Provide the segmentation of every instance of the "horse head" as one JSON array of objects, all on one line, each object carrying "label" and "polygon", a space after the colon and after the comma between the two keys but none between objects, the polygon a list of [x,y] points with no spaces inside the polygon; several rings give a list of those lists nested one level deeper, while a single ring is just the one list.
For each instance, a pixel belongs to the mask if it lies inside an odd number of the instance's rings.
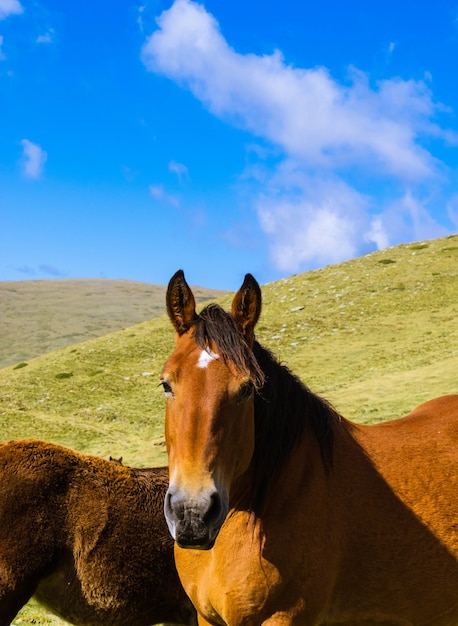
[{"label": "horse head", "polygon": [[252,352],[254,329],[261,311],[261,290],[255,279],[249,273],[233,299],[231,314],[216,305],[209,305],[198,315],[193,294],[180,269],[170,280],[166,296],[167,312],[176,332],[176,346],[163,368],[161,382],[166,398],[165,434],[169,461],[170,482],[165,501],[165,515],[171,534],[180,547],[207,549],[211,548],[228,513],[232,487],[237,478],[247,471],[253,453],[254,443],[254,392],[262,375]]}]

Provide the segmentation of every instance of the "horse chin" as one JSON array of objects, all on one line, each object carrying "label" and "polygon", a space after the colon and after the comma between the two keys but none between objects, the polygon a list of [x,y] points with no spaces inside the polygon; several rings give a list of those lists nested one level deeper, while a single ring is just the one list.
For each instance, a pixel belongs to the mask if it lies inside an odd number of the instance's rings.
[{"label": "horse chin", "polygon": [[183,543],[178,540],[176,542],[177,546],[182,549],[191,550],[200,550],[204,551],[211,550],[213,547],[215,543],[216,539],[214,539],[202,545],[196,544]]},{"label": "horse chin", "polygon": [[175,541],[178,546],[183,549],[206,550],[212,549],[219,533],[219,529],[212,529],[211,533],[205,526],[201,526],[198,528],[189,528],[188,525],[179,523],[175,530]]}]

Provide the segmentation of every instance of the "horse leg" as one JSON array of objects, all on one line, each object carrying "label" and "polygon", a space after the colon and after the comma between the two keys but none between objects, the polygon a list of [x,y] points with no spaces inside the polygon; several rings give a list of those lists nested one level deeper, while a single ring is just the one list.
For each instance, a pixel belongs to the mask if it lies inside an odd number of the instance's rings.
[{"label": "horse leg", "polygon": [[0,585],[0,626],[9,626],[20,610],[28,601],[33,596],[33,585],[26,585],[21,589],[13,588],[5,589],[3,585]]}]

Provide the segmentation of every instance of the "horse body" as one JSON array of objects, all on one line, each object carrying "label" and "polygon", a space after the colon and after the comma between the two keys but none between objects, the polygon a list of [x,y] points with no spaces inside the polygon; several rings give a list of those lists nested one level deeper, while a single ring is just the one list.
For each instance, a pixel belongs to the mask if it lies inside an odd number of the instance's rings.
[{"label": "horse body", "polygon": [[73,451],[65,447],[37,440],[9,441],[0,445],[0,626],[7,626],[32,595],[41,603],[63,619],[79,626],[144,626],[164,622],[195,624],[195,612],[179,581],[174,563],[172,542],[163,519],[163,500],[168,482],[168,468],[136,469]]},{"label": "horse body", "polygon": [[[349,625],[457,626],[458,620],[458,395],[428,401],[404,418],[372,426],[356,425],[341,417],[327,403],[314,394],[253,339],[253,329],[260,312],[259,291],[249,278],[235,296],[231,316],[215,309],[205,310],[197,317],[182,273],[176,274],[169,286],[168,311],[177,332],[177,347],[164,366],[162,378],[167,397],[166,436],[170,464],[170,484],[164,505],[168,524],[176,543],[175,560],[183,584],[199,613],[199,624],[238,626]],[[248,347],[266,378],[259,382],[253,364],[241,364],[247,357]],[[204,368],[197,365],[202,348],[215,356]],[[243,357],[234,356],[233,346],[243,339]],[[251,395],[246,393],[247,378],[254,386]]]},{"label": "horse body", "polygon": [[[430,421],[439,429],[449,427],[449,418],[439,419],[435,416],[444,399],[426,406],[432,413],[411,442],[407,439],[411,425],[390,423],[398,428],[339,426],[341,437],[336,437],[332,471],[328,476],[322,468],[319,451],[299,444],[286,467],[264,513],[254,520],[245,510],[234,507],[223,525],[211,551],[176,549],[176,563],[185,586],[196,607],[213,624],[365,624],[457,625],[458,621],[458,485],[456,449],[438,460],[436,438],[431,437]],[[458,416],[457,396],[445,402]],[[389,446],[391,463],[383,463],[385,446]],[[437,491],[438,479],[446,483]],[[425,458],[430,460],[430,468],[425,466]]]}]

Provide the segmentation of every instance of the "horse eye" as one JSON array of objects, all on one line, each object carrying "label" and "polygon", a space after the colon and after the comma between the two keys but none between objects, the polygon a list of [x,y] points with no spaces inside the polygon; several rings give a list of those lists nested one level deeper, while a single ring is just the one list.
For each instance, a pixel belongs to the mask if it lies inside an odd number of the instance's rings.
[{"label": "horse eye", "polygon": [[174,396],[172,388],[170,384],[165,380],[161,380],[160,383],[162,385],[164,392],[165,396],[168,398],[173,398]]},{"label": "horse eye", "polygon": [[251,396],[253,390],[253,386],[251,382],[246,382],[241,385],[238,396],[239,401],[243,401],[249,399]]}]

